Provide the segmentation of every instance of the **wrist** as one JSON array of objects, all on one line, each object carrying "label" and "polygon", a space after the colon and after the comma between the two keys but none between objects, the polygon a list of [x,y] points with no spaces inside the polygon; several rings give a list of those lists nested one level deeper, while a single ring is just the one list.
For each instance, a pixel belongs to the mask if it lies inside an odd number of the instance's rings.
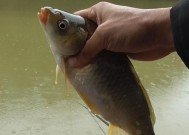
[{"label": "wrist", "polygon": [[170,8],[161,8],[157,9],[151,9],[147,10],[147,16],[148,26],[151,31],[150,33],[155,36],[153,38],[156,47],[160,49],[166,50],[171,52],[175,51],[175,49],[174,44],[172,31],[170,17]]}]

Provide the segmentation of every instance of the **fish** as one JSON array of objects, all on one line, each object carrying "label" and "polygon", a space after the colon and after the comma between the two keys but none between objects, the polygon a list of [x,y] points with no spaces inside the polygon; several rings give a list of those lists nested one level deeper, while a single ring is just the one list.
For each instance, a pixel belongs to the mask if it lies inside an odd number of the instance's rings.
[{"label": "fish", "polygon": [[72,56],[77,55],[82,49],[85,45],[86,41],[90,38],[98,26],[97,24],[90,20],[81,16],[57,9],[50,7],[44,7],[39,10],[38,15],[39,21],[49,42],[50,48],[54,56],[56,62],[58,66],[62,71],[65,75],[68,80],[73,87],[81,98],[91,110],[95,114],[99,115],[107,121],[109,122],[108,135],[155,135],[154,128],[155,120],[155,116],[153,108],[147,93],[142,84],[131,62],[126,53],[111,52],[107,50],[103,50],[93,59],[91,63],[81,68],[77,68],[69,66],[67,59]]}]

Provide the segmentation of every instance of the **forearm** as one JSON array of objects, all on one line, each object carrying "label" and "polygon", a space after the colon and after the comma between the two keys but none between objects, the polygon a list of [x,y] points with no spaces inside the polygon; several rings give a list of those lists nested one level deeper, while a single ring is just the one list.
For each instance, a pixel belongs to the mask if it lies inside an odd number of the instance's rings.
[{"label": "forearm", "polygon": [[166,50],[171,52],[175,51],[175,49],[174,44],[172,31],[170,19],[170,9],[172,8],[160,8],[156,9],[147,9],[144,14],[146,17],[146,23],[148,31],[149,37],[151,37],[153,41],[151,42],[159,49]]}]

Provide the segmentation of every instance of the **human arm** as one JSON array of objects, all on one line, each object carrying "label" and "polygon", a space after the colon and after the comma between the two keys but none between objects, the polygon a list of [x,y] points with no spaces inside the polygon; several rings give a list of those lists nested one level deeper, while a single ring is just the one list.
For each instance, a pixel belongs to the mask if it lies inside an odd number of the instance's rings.
[{"label": "human arm", "polygon": [[101,2],[87,9],[75,13],[92,20],[98,24],[98,26],[91,38],[87,41],[85,46],[82,50],[77,56],[71,57],[68,61],[71,66],[77,67],[81,67],[91,62],[91,61],[101,50],[106,49],[115,52],[125,52],[130,58],[138,60],[154,60],[159,59],[169,54],[175,50],[172,33],[170,18],[170,8],[146,9],[141,9],[124,6],[115,5],[110,3],[105,2]]}]

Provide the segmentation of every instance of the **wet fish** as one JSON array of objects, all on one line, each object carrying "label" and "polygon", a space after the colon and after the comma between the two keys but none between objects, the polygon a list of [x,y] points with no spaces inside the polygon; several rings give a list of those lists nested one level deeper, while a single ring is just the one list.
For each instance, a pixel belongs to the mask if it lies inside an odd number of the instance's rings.
[{"label": "wet fish", "polygon": [[79,53],[84,46],[87,39],[92,35],[96,28],[96,24],[89,20],[80,16],[71,14],[60,10],[49,7],[43,7],[38,13],[39,19],[42,26],[49,42],[52,52],[58,65],[65,74],[68,79],[80,96],[94,113],[101,115],[105,119],[110,122],[109,128],[108,135],[155,135],[153,128],[155,121],[155,115],[148,96],[139,79],[129,59],[125,53],[115,53],[105,50],[99,53],[96,57],[92,62],[92,63],[82,68],[73,68],[66,64],[66,59],[71,56]]}]

